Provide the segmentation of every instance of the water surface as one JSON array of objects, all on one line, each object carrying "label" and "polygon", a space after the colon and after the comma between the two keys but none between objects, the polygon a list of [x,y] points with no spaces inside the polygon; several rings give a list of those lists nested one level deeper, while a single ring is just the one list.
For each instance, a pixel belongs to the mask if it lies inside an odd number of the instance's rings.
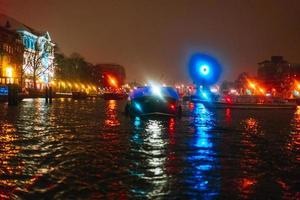
[{"label": "water surface", "polygon": [[207,110],[200,104],[185,104],[183,118],[154,118],[142,119],[138,117],[130,119],[122,113],[126,102],[120,101],[55,99],[52,105],[46,105],[42,99],[27,99],[16,107],[9,107],[5,104],[0,104],[0,199],[176,199],[220,199],[224,198],[237,199],[299,199],[300,125],[300,109],[296,111],[272,110]]}]

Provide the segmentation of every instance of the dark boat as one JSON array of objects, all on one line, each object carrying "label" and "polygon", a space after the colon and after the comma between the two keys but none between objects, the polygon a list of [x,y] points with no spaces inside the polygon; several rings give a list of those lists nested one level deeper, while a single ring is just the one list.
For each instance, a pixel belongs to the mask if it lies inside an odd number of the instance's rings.
[{"label": "dark boat", "polygon": [[[235,109],[290,109],[294,110],[298,107],[296,103],[289,102],[281,98],[277,97],[255,96],[246,95],[238,96],[231,96],[227,95],[225,96],[219,97],[219,99],[218,100],[208,101],[199,100],[199,102],[203,104],[205,107],[209,108],[224,109],[228,108]],[[195,98],[194,101],[195,103]]]},{"label": "dark boat", "polygon": [[191,101],[191,96],[183,96],[182,99],[183,102],[190,101]]},{"label": "dark boat", "polygon": [[75,99],[86,99],[88,96],[86,92],[72,92],[72,98]]},{"label": "dark boat", "polygon": [[[22,90],[20,86],[15,84],[12,84],[8,85],[1,85],[0,88],[0,102],[7,102],[10,100],[8,99],[19,102],[23,100],[23,98],[27,95],[24,93],[22,93]],[[9,94],[9,90],[11,91]]]},{"label": "dark boat", "polygon": [[130,95],[128,102],[125,109],[126,114],[133,116],[144,116],[155,115],[176,116],[180,116],[182,111],[181,106],[179,102],[179,96],[173,88],[169,87],[143,87],[135,89]]},{"label": "dark boat", "polygon": [[129,96],[125,93],[104,93],[103,95],[102,93],[102,98],[106,100],[122,100],[127,98]]}]

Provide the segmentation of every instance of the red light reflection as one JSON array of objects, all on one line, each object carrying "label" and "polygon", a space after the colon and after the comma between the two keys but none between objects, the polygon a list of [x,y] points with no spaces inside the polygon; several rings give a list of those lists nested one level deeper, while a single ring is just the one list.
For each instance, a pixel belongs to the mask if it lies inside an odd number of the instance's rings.
[{"label": "red light reflection", "polygon": [[120,123],[117,117],[117,105],[115,100],[109,100],[108,102],[108,106],[106,112],[107,119],[105,121],[105,125],[111,127],[119,126],[120,124]]},{"label": "red light reflection", "polygon": [[240,188],[243,193],[249,194],[251,191],[253,187],[257,182],[255,179],[248,178],[244,178],[240,181],[239,186]]},{"label": "red light reflection", "polygon": [[231,109],[229,108],[227,108],[225,112],[226,112],[225,115],[225,119],[226,123],[229,123],[230,125],[231,121]]},{"label": "red light reflection", "polygon": [[169,125],[169,130],[170,144],[172,144],[172,145],[176,143],[174,136],[175,130],[175,120],[174,118],[170,118]]},{"label": "red light reflection", "polygon": [[189,105],[188,106],[190,111],[192,112],[194,109],[194,104],[193,103],[189,103]]}]

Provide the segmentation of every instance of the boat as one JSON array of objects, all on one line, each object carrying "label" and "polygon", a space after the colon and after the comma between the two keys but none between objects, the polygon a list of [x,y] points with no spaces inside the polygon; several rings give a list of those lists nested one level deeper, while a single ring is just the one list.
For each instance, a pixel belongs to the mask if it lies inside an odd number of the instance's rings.
[{"label": "boat", "polygon": [[132,116],[154,116],[152,115],[161,116],[181,116],[181,112],[182,112],[178,93],[171,87],[147,86],[143,87],[140,87],[136,89],[130,94],[128,102],[125,108],[125,114]]},{"label": "boat", "polygon": [[75,99],[86,99],[88,96],[86,92],[72,92],[72,98]]},{"label": "boat", "polygon": [[207,108],[225,109],[229,108],[234,109],[293,109],[293,110],[297,108],[297,104],[292,102],[288,102],[288,101],[278,97],[265,96],[261,96],[241,95],[242,96],[234,95],[225,95],[211,101],[205,100],[200,100],[194,99],[194,102],[198,102],[201,103]]},{"label": "boat", "polygon": [[191,96],[183,96],[182,99],[183,102],[190,101],[191,101]]},{"label": "boat", "polygon": [[[0,102],[10,102],[12,101],[16,103],[22,101],[24,97],[28,96],[27,95],[26,93],[22,92],[22,91],[21,87],[15,84],[11,84],[9,85],[0,85]],[[10,91],[12,92],[9,92]]]},{"label": "boat", "polygon": [[111,92],[106,92],[108,93],[104,93],[101,95],[103,99],[108,100],[122,100],[127,98],[129,96],[125,93],[119,93],[115,92],[117,93]]}]

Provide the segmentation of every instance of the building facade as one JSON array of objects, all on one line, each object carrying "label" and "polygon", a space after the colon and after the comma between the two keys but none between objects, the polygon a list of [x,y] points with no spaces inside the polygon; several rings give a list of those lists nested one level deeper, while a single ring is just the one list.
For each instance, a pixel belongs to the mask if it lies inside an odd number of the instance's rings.
[{"label": "building facade", "polygon": [[9,30],[4,26],[4,27],[0,26],[0,85],[15,84],[21,85],[21,71],[23,64],[23,54],[24,50],[23,46],[22,41],[18,34],[14,32]]},{"label": "building facade", "polygon": [[272,55],[271,60],[266,60],[259,63],[258,62],[259,67],[258,70],[258,79],[262,81],[269,89],[273,88],[279,91],[285,89],[285,87],[289,87],[289,84],[295,80],[299,79],[300,77],[300,64],[291,63],[285,60],[284,60],[282,56],[273,56]]},{"label": "building facade", "polygon": [[54,74],[54,44],[51,40],[49,33],[47,32],[43,34],[26,30],[17,30],[17,31],[22,39],[24,47],[23,64],[23,71],[24,83],[26,88],[30,88],[43,89],[46,85],[50,83],[53,78]]},{"label": "building facade", "polygon": [[[23,47],[22,52],[22,65],[17,67],[20,69],[17,69],[19,78],[18,81],[21,86],[30,89],[35,89],[42,90],[45,86],[49,84],[53,78],[54,74],[54,47],[55,45],[52,41],[50,36],[48,32],[39,32],[30,27],[23,24],[12,18],[2,14],[0,14],[0,26],[5,27],[6,31],[13,33],[18,36],[20,40]],[[11,41],[7,41],[6,43],[11,43]]]}]

